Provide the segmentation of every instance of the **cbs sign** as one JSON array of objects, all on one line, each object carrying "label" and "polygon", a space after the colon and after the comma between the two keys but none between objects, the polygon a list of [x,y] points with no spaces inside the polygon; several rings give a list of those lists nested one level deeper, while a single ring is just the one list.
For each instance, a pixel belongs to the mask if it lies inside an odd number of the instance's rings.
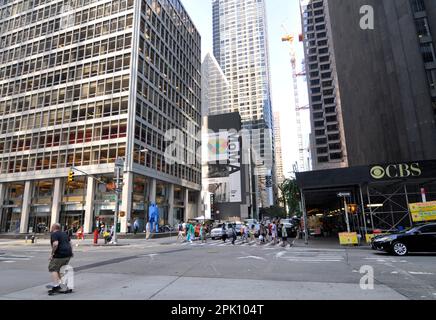
[{"label": "cbs sign", "polygon": [[404,178],[413,177],[418,177],[422,175],[422,171],[419,163],[413,163],[411,164],[405,164],[389,165],[385,167],[381,166],[376,166],[372,167],[370,173],[372,178],[377,180],[388,179]]}]

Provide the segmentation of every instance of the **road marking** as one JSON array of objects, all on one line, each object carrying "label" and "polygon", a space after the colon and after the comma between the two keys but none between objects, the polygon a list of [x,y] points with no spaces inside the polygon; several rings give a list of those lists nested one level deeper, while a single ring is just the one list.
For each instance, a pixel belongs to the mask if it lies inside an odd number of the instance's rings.
[{"label": "road marking", "polygon": [[276,259],[280,258],[288,252],[280,252],[278,253],[277,253],[275,257],[276,257]]},{"label": "road marking", "polygon": [[399,274],[399,272],[395,271],[394,271],[390,274]]},{"label": "road marking", "polygon": [[409,271],[410,274],[415,275],[434,275],[434,273],[422,272],[415,272]]},{"label": "road marking", "polygon": [[255,256],[248,256],[246,257],[239,257],[238,260],[247,259],[252,259],[266,261],[266,259],[261,257]]},{"label": "road marking", "polygon": [[5,263],[14,263],[17,261],[12,261],[4,260],[6,261],[0,260],[1,261]]}]

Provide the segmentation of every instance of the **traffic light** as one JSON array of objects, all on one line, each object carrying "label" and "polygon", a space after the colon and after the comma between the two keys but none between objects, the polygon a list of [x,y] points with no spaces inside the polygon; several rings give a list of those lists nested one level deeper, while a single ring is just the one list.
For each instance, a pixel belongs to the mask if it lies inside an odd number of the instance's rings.
[{"label": "traffic light", "polygon": [[349,204],[348,207],[350,213],[352,214],[356,214],[358,210],[358,206],[355,204]]},{"label": "traffic light", "polygon": [[74,171],[72,170],[70,170],[68,176],[68,183],[70,183],[74,181]]}]

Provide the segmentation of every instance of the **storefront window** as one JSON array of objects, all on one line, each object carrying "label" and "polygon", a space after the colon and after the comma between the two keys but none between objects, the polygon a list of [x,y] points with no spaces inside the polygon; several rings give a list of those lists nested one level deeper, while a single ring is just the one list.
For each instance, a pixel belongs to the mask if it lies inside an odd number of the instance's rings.
[{"label": "storefront window", "polygon": [[116,198],[116,194],[114,193],[115,187],[115,183],[113,175],[108,175],[99,177],[101,181],[103,181],[106,183],[97,183],[95,195],[94,214],[95,212],[95,227],[100,227],[109,228],[113,225],[114,221],[114,215]]},{"label": "storefront window", "polygon": [[6,186],[5,200],[3,204],[2,211],[2,216],[0,227],[0,232],[5,233],[19,233],[20,224],[21,220],[21,212],[22,202],[24,191],[24,183],[11,183]]},{"label": "storefront window", "polygon": [[75,233],[79,227],[83,225],[85,212],[84,208],[86,199],[87,179],[84,177],[75,177],[74,181],[65,184],[64,189],[61,208],[60,219],[60,223],[64,231],[72,228]]},{"label": "storefront window", "polygon": [[169,204],[169,185],[162,183],[158,182],[156,186],[156,203],[159,209],[159,225],[165,225],[169,223],[168,214],[169,207],[168,202]]},{"label": "storefront window", "polygon": [[132,213],[131,217],[132,221],[132,232],[134,227],[135,221],[137,221],[138,227],[138,232],[144,232],[147,221],[148,213],[148,209],[149,185],[148,180],[143,176],[138,175],[134,175],[133,185],[132,200]]},{"label": "storefront window", "polygon": [[33,182],[33,187],[32,200],[30,209],[29,226],[29,233],[45,233],[49,232],[51,220],[51,212],[52,200],[54,185],[54,180],[41,180]]}]

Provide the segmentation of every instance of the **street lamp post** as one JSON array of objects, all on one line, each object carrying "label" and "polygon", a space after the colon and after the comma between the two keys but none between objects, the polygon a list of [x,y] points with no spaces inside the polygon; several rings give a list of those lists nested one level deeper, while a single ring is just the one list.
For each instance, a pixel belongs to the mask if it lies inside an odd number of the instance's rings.
[{"label": "street lamp post", "polygon": [[120,206],[120,197],[122,190],[122,188],[121,179],[120,179],[124,165],[124,161],[122,158],[118,158],[115,163],[115,187],[116,199],[114,217],[114,229],[113,240],[113,244],[117,245],[117,232],[118,218]]}]

